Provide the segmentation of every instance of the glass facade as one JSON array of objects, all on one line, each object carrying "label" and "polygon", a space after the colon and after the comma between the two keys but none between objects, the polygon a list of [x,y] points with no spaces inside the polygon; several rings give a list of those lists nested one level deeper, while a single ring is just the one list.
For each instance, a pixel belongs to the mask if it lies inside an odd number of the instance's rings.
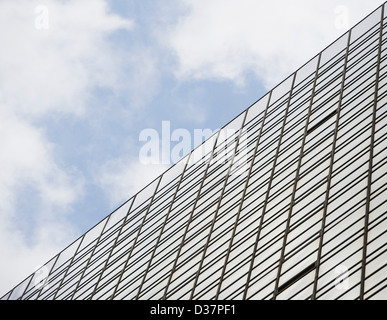
[{"label": "glass facade", "polygon": [[139,299],[227,300],[236,299],[387,299],[387,39],[387,6],[383,5],[262,98],[191,153],[3,297],[2,299]]}]

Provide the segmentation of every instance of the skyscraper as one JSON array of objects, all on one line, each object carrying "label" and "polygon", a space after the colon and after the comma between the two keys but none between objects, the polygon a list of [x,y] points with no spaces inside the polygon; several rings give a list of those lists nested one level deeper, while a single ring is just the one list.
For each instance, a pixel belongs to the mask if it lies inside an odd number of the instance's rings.
[{"label": "skyscraper", "polygon": [[234,299],[387,299],[387,136],[386,50],[387,42],[387,8],[384,4],[237,117],[204,143],[94,227],[8,293],[2,299]]}]

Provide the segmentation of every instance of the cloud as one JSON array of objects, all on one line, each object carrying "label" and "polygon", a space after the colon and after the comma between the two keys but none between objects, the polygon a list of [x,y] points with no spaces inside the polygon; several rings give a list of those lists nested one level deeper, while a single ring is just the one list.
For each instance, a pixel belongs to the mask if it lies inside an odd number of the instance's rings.
[{"label": "cloud", "polygon": [[184,0],[185,8],[185,14],[161,36],[163,40],[176,56],[177,62],[175,74],[178,79],[185,80],[194,78],[199,80],[208,79],[217,81],[228,80],[238,85],[243,85],[246,75],[254,74],[262,81],[268,90],[275,85],[311,58],[346,31],[342,27],[353,25],[383,2],[379,0],[367,1],[341,1],[333,0],[321,1],[299,0],[290,1],[280,0],[274,1],[236,0]]},{"label": "cloud", "polygon": [[110,32],[120,29],[129,30],[134,23],[108,13],[108,9],[104,1],[94,1],[92,7],[88,0],[68,1],[64,2],[54,1],[45,1],[45,7],[47,11],[48,29],[42,29],[36,28],[36,21],[41,16],[34,11],[40,3],[36,1],[25,1],[1,1],[0,6],[0,38],[3,45],[0,55],[0,91],[5,102],[15,111],[31,115],[41,116],[50,111],[62,113],[81,114],[85,111],[85,107],[90,90],[95,86],[106,87],[112,87],[121,81],[117,77],[119,66],[113,58],[115,54],[106,39]]},{"label": "cloud", "polygon": [[9,290],[33,271],[36,266],[45,262],[74,240],[79,232],[70,217],[74,206],[81,198],[85,188],[84,176],[76,167],[66,166],[57,156],[57,146],[47,134],[44,123],[54,115],[68,115],[74,117],[85,117],[90,111],[93,91],[99,88],[120,89],[123,75],[120,66],[126,61],[123,53],[116,50],[111,44],[110,35],[119,30],[129,31],[133,26],[133,21],[122,18],[110,12],[104,0],[76,0],[62,1],[46,0],[42,8],[40,1],[20,0],[2,0],[0,4],[0,41],[2,45],[0,52],[0,219],[0,296]]},{"label": "cloud", "polygon": [[168,169],[169,166],[161,164],[142,164],[138,158],[128,157],[120,157],[122,158],[113,159],[102,166],[98,169],[98,174],[96,174],[96,183],[106,192],[113,207],[123,202],[136,194],[155,179]]},{"label": "cloud", "polygon": [[[76,229],[70,222],[66,213],[82,192],[83,188],[83,182],[81,177],[74,177],[73,172],[58,167],[55,162],[54,147],[46,138],[43,131],[5,112],[3,107],[0,103],[0,162],[1,166],[0,179],[0,252],[2,259],[0,266],[0,292],[4,293],[21,280],[21,276],[26,275],[33,270],[32,268],[45,261],[56,252],[72,241],[76,233]],[[25,200],[28,196],[23,190],[33,190],[36,198],[22,207],[21,204],[32,199]],[[17,208],[23,208],[22,212]]]}]

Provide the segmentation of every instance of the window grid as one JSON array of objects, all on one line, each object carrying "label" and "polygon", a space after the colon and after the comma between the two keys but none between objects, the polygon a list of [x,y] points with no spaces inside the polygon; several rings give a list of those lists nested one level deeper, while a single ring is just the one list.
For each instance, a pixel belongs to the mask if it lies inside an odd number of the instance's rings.
[{"label": "window grid", "polygon": [[[387,299],[387,202],[385,198],[387,154],[386,136],[387,102],[387,21],[384,4],[322,52],[281,83],[185,158],[145,188],[42,267],[49,271],[46,282],[36,284],[38,272],[33,274],[8,293],[1,299],[283,299]],[[336,269],[345,266],[348,285],[342,288],[338,287]]]}]

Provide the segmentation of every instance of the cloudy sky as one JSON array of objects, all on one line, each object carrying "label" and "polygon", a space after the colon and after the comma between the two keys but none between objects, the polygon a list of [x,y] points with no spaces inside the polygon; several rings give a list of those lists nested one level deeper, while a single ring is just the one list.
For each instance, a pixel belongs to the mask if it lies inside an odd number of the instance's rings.
[{"label": "cloudy sky", "polygon": [[[170,166],[162,162],[145,165],[139,155],[146,144],[140,134],[150,130],[162,136],[163,121],[167,121],[170,133],[180,128],[193,135],[195,129],[215,130],[223,126],[333,41],[384,1],[372,0],[279,0],[271,1],[249,0],[0,0],[0,286],[0,297],[102,219]],[[198,141],[191,140],[188,147],[193,148]]]}]

